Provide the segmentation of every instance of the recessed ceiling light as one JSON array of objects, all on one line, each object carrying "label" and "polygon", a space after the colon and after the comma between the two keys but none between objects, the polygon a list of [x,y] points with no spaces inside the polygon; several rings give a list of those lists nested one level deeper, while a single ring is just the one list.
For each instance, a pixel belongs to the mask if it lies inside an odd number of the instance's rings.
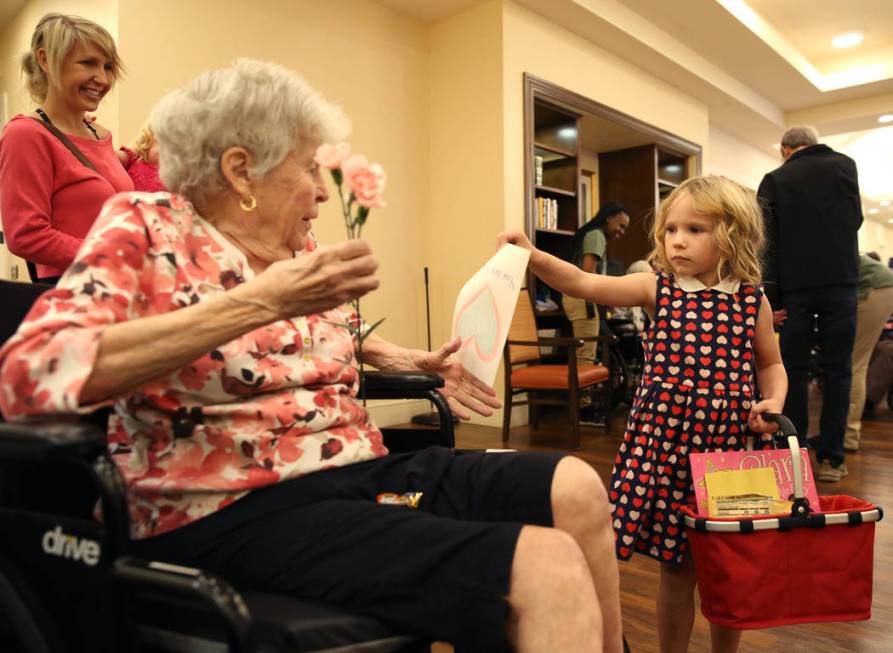
[{"label": "recessed ceiling light", "polygon": [[868,211],[869,214],[875,214],[879,213],[880,210],[877,208],[870,208]]},{"label": "recessed ceiling light", "polygon": [[884,123],[893,122],[893,114],[884,114],[880,116],[879,115],[878,122],[880,123]]},{"label": "recessed ceiling light", "polygon": [[847,48],[855,46],[861,43],[864,37],[862,33],[857,31],[851,31],[849,32],[841,33],[832,38],[832,46],[836,48]]},{"label": "recessed ceiling light", "polygon": [[891,201],[889,200],[884,200],[880,202],[881,207],[882,206],[889,206],[891,205]]}]

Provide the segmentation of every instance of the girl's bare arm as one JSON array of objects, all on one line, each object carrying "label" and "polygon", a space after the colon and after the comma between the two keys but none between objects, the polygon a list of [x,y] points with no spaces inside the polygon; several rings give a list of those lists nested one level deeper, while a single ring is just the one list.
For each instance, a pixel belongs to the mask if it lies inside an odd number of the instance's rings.
[{"label": "girl's bare arm", "polygon": [[587,273],[576,266],[535,248],[520,230],[501,233],[497,242],[498,247],[508,243],[531,250],[529,267],[536,275],[551,287],[566,295],[609,306],[642,306],[653,316],[656,291],[656,276],[652,273],[639,273],[617,277]]},{"label": "girl's bare arm", "polygon": [[767,299],[763,296],[758,315],[755,335],[753,342],[757,375],[762,396],[761,400],[751,407],[750,426],[754,431],[767,432],[773,431],[778,427],[773,423],[764,421],[760,415],[764,412],[781,412],[784,406],[788,385],[787,376],[782,361],[776,336],[773,329],[771,308]]}]

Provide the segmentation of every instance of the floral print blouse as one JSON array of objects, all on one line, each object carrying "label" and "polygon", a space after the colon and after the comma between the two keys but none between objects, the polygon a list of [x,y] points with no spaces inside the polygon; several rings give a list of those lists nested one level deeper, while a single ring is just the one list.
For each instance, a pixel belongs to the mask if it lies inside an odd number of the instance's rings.
[{"label": "floral print blouse", "polygon": [[[255,489],[322,469],[346,465],[386,455],[380,432],[370,421],[366,410],[356,400],[358,374],[353,364],[354,340],[342,325],[353,317],[341,309],[272,323],[224,344],[171,374],[114,403],[108,427],[109,449],[128,485],[133,537],[140,538],[167,532],[216,511]],[[0,351],[0,408],[8,420],[40,415],[90,412],[99,406],[80,404],[79,395],[94,366],[103,329],[114,323],[175,311],[222,292],[255,276],[244,255],[183,199],[167,193],[125,193],[109,199],[73,263],[56,287],[39,298],[15,336]]]}]

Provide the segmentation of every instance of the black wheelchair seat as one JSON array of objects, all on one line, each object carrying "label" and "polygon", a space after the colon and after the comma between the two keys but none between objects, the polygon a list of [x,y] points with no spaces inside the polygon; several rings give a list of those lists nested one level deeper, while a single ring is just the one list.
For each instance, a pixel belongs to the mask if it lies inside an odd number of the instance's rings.
[{"label": "black wheelchair seat", "polygon": [[[325,604],[282,595],[262,592],[242,592],[240,596],[250,620],[249,639],[257,652],[305,651],[323,653],[415,653],[428,650],[427,645],[416,638],[392,630],[377,619],[344,611]],[[156,601],[142,608],[137,633],[142,645],[153,650],[183,653],[222,653],[229,650],[225,635],[220,629],[218,621],[190,610],[188,606],[169,600],[165,602]]]},{"label": "black wheelchair seat", "polygon": [[[430,650],[428,643],[396,630],[380,620],[318,602],[264,592],[235,590],[226,580],[203,571],[129,556],[129,525],[123,481],[106,448],[102,416],[84,420],[65,418],[10,424],[0,422],[0,652],[5,653],[379,653],[419,653]],[[363,391],[367,399],[426,399],[434,405],[439,415],[439,429],[383,430],[386,444],[394,452],[419,449],[431,445],[454,447],[453,419],[446,401],[438,391],[444,381],[436,375],[406,374],[366,374]],[[0,316],[0,343],[9,338],[35,299],[48,287],[0,281],[0,296],[6,309]],[[103,517],[101,524],[92,517],[97,497]]]}]

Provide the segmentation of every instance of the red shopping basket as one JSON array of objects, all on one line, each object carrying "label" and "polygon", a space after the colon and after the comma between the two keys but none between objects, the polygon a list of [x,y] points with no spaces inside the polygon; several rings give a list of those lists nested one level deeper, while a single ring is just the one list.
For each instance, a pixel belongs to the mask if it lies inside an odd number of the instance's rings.
[{"label": "red shopping basket", "polygon": [[[874,527],[884,514],[881,508],[868,502],[848,496],[819,497],[821,513],[803,514],[804,501],[795,503],[795,516],[709,519],[696,513],[695,505],[683,509],[686,532],[696,567],[702,614],[712,623],[732,629],[755,629],[810,622],[865,620],[871,617]],[[800,451],[793,425],[783,416],[774,416],[794,449]],[[795,492],[798,498],[803,498],[801,485]]]}]

